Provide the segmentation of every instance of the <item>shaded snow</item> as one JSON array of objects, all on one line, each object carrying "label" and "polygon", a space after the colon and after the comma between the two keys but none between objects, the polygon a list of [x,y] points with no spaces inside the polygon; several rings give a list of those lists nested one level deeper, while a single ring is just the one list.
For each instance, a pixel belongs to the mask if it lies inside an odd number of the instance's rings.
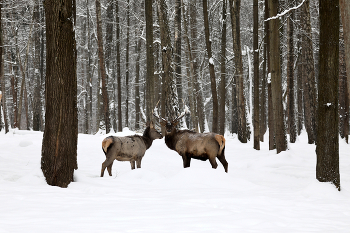
[{"label": "shaded snow", "polygon": [[[79,135],[78,146],[78,169],[75,173],[75,181],[65,189],[46,185],[40,166],[42,133],[16,130],[6,135],[0,133],[0,232],[188,232],[350,232],[350,162],[349,145],[340,141],[340,166],[342,191],[338,192],[330,183],[319,183],[315,178],[316,155],[314,145],[307,145],[307,137],[304,133],[295,144],[289,144],[290,150],[277,155],[275,151],[269,151],[267,136],[261,146],[261,151],[255,151],[251,142],[242,145],[234,136],[226,136],[226,159],[230,165],[226,174],[220,162],[216,170],[212,169],[208,161],[192,160],[190,168],[184,169],[179,155],[165,146],[164,139],[156,140],[143,158],[141,169],[131,170],[129,162],[115,161],[113,165],[113,176],[99,177],[101,165],[105,158],[101,148],[101,142],[106,135]],[[122,133],[113,134],[123,136],[134,133],[127,129]]]}]

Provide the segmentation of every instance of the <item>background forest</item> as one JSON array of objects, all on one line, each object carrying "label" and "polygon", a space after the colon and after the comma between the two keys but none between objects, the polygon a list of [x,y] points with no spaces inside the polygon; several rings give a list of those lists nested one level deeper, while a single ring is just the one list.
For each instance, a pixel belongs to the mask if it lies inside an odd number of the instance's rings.
[{"label": "background forest", "polygon": [[[308,135],[308,143],[315,143],[317,134],[317,105],[320,97],[317,93],[321,90],[319,82],[320,60],[320,9],[319,2],[314,0],[252,1],[245,0],[195,1],[140,1],[88,0],[75,2],[74,27],[76,46],[78,133],[93,134],[101,130],[118,132],[126,127],[136,131],[143,128],[152,117],[152,110],[159,103],[162,117],[174,118],[189,105],[190,112],[181,125],[199,132],[210,131],[222,134],[226,132],[236,133],[241,142],[248,142],[254,129],[254,148],[259,150],[259,142],[268,129],[270,149],[277,148],[277,154],[287,148],[287,133],[292,144],[304,128]],[[2,97],[1,106],[0,129],[6,131],[10,128],[44,131],[46,59],[46,30],[44,9],[41,0],[31,1],[3,1],[1,9],[1,46],[3,57],[1,65],[1,87]],[[349,105],[343,33],[340,26],[339,43],[339,82],[337,88],[339,103],[338,120],[340,136],[348,142],[349,126]],[[278,20],[271,19],[279,13]]]}]

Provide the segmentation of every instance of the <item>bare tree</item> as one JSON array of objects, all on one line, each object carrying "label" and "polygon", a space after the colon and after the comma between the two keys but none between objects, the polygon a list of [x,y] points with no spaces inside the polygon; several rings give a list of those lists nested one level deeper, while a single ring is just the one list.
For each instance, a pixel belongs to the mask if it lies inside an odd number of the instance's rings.
[{"label": "bare tree", "polygon": [[[344,35],[345,54],[345,58],[346,68],[348,75],[350,72],[350,1],[343,0],[339,0],[340,7],[342,20]],[[348,98],[350,103],[350,79],[348,76],[347,80],[348,84],[347,83],[348,91]]]},{"label": "bare tree", "polygon": [[105,67],[104,47],[103,44],[102,26],[101,15],[101,5],[100,0],[96,0],[96,8],[97,30],[97,38],[98,46],[99,68],[101,77],[102,87],[103,109],[105,124],[106,129],[106,133],[109,133],[111,128],[110,124],[109,113],[110,115],[109,108],[109,100],[107,90],[107,79]]},{"label": "bare tree", "polygon": [[152,118],[152,111],[155,103],[154,98],[155,93],[154,88],[155,79],[154,74],[154,68],[153,45],[153,19],[152,0],[145,0],[145,7],[146,29],[146,48],[147,64],[146,87],[146,117],[147,117],[146,121],[150,121]]},{"label": "bare tree", "polygon": [[219,98],[220,102],[219,109],[219,129],[218,133],[222,135],[224,135],[225,131],[225,109],[226,103],[225,105],[226,97],[225,99],[226,93],[226,55],[227,33],[227,22],[226,24],[227,16],[227,0],[223,0],[222,13],[222,22],[221,43],[221,55],[220,59],[221,67],[221,77],[219,90],[220,90]]},{"label": "bare tree", "polygon": [[339,66],[339,27],[340,23],[339,0],[324,0],[319,2],[320,22],[320,47],[319,56],[320,60],[319,83],[318,95],[317,134],[317,139],[316,152],[317,156],[316,177],[320,182],[332,182],[340,192],[339,158],[339,139],[338,116],[338,108]]},{"label": "bare tree", "polygon": [[247,143],[248,138],[248,134],[246,114],[246,106],[244,93],[243,70],[243,66],[241,50],[240,31],[240,16],[241,0],[229,0],[230,4],[230,11],[232,27],[232,31],[234,56],[236,70],[235,74],[236,80],[235,84],[236,84],[237,97],[238,123],[238,139],[243,143]]},{"label": "bare tree", "polygon": [[208,4],[207,0],[203,0],[203,7],[204,25],[205,37],[207,53],[209,61],[209,71],[210,75],[211,89],[213,105],[213,113],[212,128],[211,132],[217,133],[218,131],[218,102],[216,86],[216,82],[214,64],[214,60],[212,54],[212,42],[210,38],[209,20],[208,13]]},{"label": "bare tree", "polygon": [[294,95],[295,97],[294,88],[294,42],[293,38],[294,34],[294,27],[293,23],[294,19],[294,10],[293,12],[292,10],[287,19],[287,47],[288,51],[287,58],[287,81],[288,97],[287,104],[288,120],[287,125],[288,123],[288,129],[290,136],[290,142],[295,144],[297,132],[296,134],[295,113],[295,102]]},{"label": "bare tree", "polygon": [[46,79],[46,101],[45,128],[42,146],[41,168],[48,184],[53,186],[66,187],[73,181],[73,177],[74,169],[77,169],[77,145],[78,131],[77,100],[76,47],[74,27],[75,17],[75,1],[67,0],[63,0],[59,2],[52,0],[46,0],[44,3],[46,18],[47,52],[46,62],[47,66]]},{"label": "bare tree", "polygon": [[253,14],[254,20],[253,18],[254,23],[253,32],[253,39],[254,61],[254,108],[253,117],[254,139],[254,149],[259,150],[260,150],[260,117],[259,111],[260,109],[259,104],[260,106],[259,97],[259,58],[258,41],[259,37],[258,33],[259,27],[258,20],[259,16],[258,7],[258,0],[254,0],[253,3]]},{"label": "bare tree", "polygon": [[[273,114],[275,137],[275,141],[276,145],[277,153],[287,150],[287,146],[286,133],[285,129],[283,108],[282,97],[282,79],[281,74],[280,55],[280,51],[279,47],[280,43],[279,32],[279,19],[277,18],[269,21],[270,35],[270,56],[271,64],[270,62],[271,76],[271,86],[272,96]],[[278,0],[268,0],[269,12],[269,16],[277,16]]]}]

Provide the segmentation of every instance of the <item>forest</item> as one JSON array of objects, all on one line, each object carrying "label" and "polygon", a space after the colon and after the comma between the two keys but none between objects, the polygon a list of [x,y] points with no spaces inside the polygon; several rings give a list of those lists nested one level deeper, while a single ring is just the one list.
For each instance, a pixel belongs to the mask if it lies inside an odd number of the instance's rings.
[{"label": "forest", "polygon": [[[73,122],[67,121],[65,127],[72,128],[78,133],[93,134],[102,131],[108,133],[121,131],[126,127],[134,131],[142,131],[156,109],[162,117],[173,119],[188,108],[189,112],[179,126],[199,132],[234,133],[243,144],[254,139],[254,148],[258,150],[265,133],[269,131],[269,150],[277,149],[277,153],[287,150],[288,142],[293,144],[302,131],[307,131],[309,145],[316,143],[319,156],[328,144],[333,148],[329,153],[335,157],[326,163],[340,166],[337,151],[338,135],[348,143],[349,127],[349,80],[346,71],[350,64],[350,27],[349,23],[350,5],[346,0],[333,1],[327,0],[177,0],[173,1],[157,0],[92,0],[72,1],[68,4],[56,6],[50,1],[31,0],[23,1],[4,0],[1,4],[0,52],[2,56],[1,63],[1,105],[0,130],[7,132],[12,128],[45,132],[46,127],[56,128],[51,123],[56,122],[55,117],[65,115]],[[55,42],[63,38],[64,46],[59,48],[68,51],[66,57],[72,57],[61,62]],[[339,174],[329,180],[340,188]],[[59,75],[68,77],[63,82]],[[50,25],[56,18],[58,23]]]}]

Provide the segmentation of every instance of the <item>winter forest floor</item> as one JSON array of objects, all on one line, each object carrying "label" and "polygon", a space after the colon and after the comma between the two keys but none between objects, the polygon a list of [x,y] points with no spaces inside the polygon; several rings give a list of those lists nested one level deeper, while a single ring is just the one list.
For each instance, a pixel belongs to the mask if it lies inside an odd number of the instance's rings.
[{"label": "winter forest floor", "polygon": [[[0,232],[148,232],[152,233],[177,232],[325,232],[350,232],[350,146],[340,139],[340,159],[341,193],[330,183],[319,183],[315,178],[315,170],[316,162],[315,145],[308,145],[306,133],[300,136],[295,144],[289,144],[289,150],[278,154],[274,151],[269,151],[267,139],[261,146],[261,151],[253,150],[252,141],[242,145],[234,135],[226,135],[226,158],[230,166],[227,174],[220,163],[216,170],[212,169],[208,161],[192,160],[191,167],[186,169],[182,168],[182,159],[177,153],[168,149],[164,143],[164,139],[156,140],[143,158],[141,169],[131,170],[129,162],[115,161],[113,165],[113,176],[109,177],[106,170],[104,178],[99,178],[101,165],[105,158],[101,148],[101,142],[106,135],[79,135],[78,146],[78,163],[79,169],[75,171],[75,181],[65,189],[47,185],[40,168],[42,132],[11,130],[9,134],[0,133]],[[126,130],[115,135],[129,135],[134,133]]]}]

